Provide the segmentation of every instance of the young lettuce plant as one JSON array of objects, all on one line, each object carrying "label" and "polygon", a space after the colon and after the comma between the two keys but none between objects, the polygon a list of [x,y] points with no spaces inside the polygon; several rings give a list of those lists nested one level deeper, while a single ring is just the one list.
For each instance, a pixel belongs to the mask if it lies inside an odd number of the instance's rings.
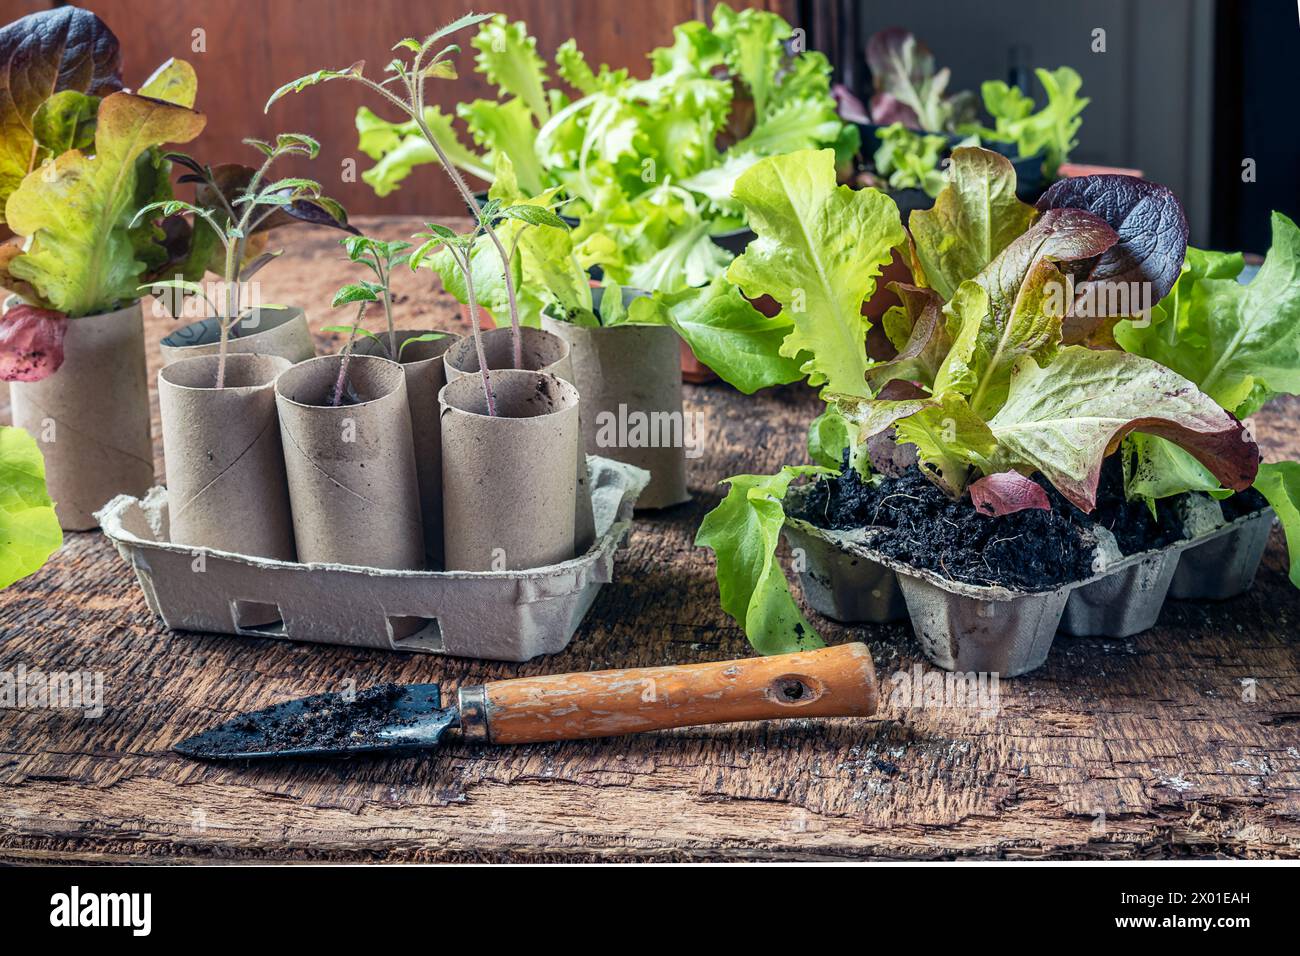
[{"label": "young lettuce plant", "polygon": [[169,217],[184,213],[194,216],[196,234],[202,231],[220,244],[222,287],[221,304],[213,303],[199,282],[182,277],[156,281],[139,287],[143,291],[172,289],[183,295],[198,295],[219,319],[220,334],[215,388],[223,388],[230,333],[247,316],[242,301],[243,284],[283,251],[262,251],[265,231],[296,220],[330,225],[353,231],[340,204],[324,196],[319,182],[297,177],[268,181],[271,166],[286,156],[301,155],[313,159],[319,154],[319,142],[304,134],[283,133],[272,143],[251,138],[243,141],[263,154],[263,162],[257,169],[236,165],[213,167],[201,165],[188,156],[173,153],[169,158],[192,171],[180,180],[196,184],[196,203],[171,199],[150,204],[138,212],[136,221],[156,210]]},{"label": "young lettuce plant", "polygon": [[[171,197],[170,165],[162,149],[165,143],[185,143],[201,133],[206,118],[192,109],[197,86],[193,68],[183,61],[171,60],[158,69],[135,93],[122,91],[118,75],[101,76],[87,88],[108,93],[102,97],[68,87],[41,102],[20,128],[29,129],[32,166],[12,188],[5,179],[0,198],[6,196],[3,220],[24,242],[0,245],[0,284],[22,300],[0,316],[0,380],[35,382],[54,374],[63,363],[63,342],[69,321],[108,312],[140,299],[139,283],[177,267],[178,251],[189,244],[188,225],[178,216],[159,221],[157,200]],[[81,71],[55,57],[44,63],[44,48],[23,62],[9,46],[15,28],[32,19],[61,25],[74,38],[100,37],[96,50],[112,47],[111,64],[117,64],[116,41],[99,20],[85,11],[56,15],[27,17],[0,33],[0,61],[9,53],[12,70],[48,68],[51,78]]]},{"label": "young lettuce plant", "polygon": [[[492,184],[501,158],[507,159],[524,195],[538,196],[559,186],[571,202],[567,212],[581,220],[576,241],[585,265],[597,261],[621,284],[664,294],[706,284],[723,273],[732,257],[710,237],[744,226],[730,192],[736,177],[760,157],[815,146],[835,146],[846,164],[857,149],[857,128],[838,119],[829,87],[830,65],[821,53],[800,50],[796,32],[777,14],[716,5],[711,25],[695,20],[675,27],[673,45],[651,52],[652,75],[643,81],[604,66],[593,69],[571,39],[557,49],[551,76],[524,24],[498,15],[483,23],[471,44],[478,50],[477,69],[499,92],[499,99],[462,102],[456,111],[485,155],[477,155],[457,139],[450,117],[427,107],[423,123],[462,170]],[[414,166],[438,158],[412,121],[392,125],[363,110],[357,118],[361,149],[378,162],[362,176],[381,196],[395,189]]]},{"label": "young lettuce plant", "polygon": [[[462,29],[489,20],[491,15],[467,14],[421,40],[410,38],[400,41],[392,49],[405,51],[408,56],[392,59],[385,69],[390,75],[380,81],[364,76],[364,61],[341,70],[320,70],[290,82],[276,90],[266,104],[266,111],[283,96],[332,80],[344,80],[360,84],[381,97],[408,117],[433,151],[438,163],[451,180],[476,223],[475,232],[485,235],[497,252],[504,280],[513,336],[513,367],[522,367],[522,342],[514,282],[511,274],[509,254],[494,228],[493,216],[480,209],[459,170],[431,128],[426,113],[426,84],[429,79],[456,79],[457,73],[451,58],[461,50],[456,44],[446,44],[435,50],[445,38]],[[485,393],[490,392],[488,370],[483,366]],[[494,402],[489,395],[488,406],[494,409]]]},{"label": "young lettuce plant", "polygon": [[[1186,450],[1228,488],[1248,488],[1258,468],[1258,448],[1238,419],[1176,371],[1136,354],[1072,344],[1103,335],[1119,316],[1099,323],[1081,313],[1103,283],[1124,278],[1160,287],[1185,250],[1186,228],[1180,206],[1167,190],[1139,180],[1080,182],[1071,201],[1048,195],[1037,210],[1016,200],[1014,171],[1006,158],[984,149],[955,150],[948,183],[931,210],[912,212],[909,249],[916,285],[895,285],[902,301],[882,321],[897,354],[888,358],[867,356],[858,289],[837,309],[808,309],[805,334],[783,345],[811,353],[805,367],[834,409],[811,432],[810,451],[823,467],[835,467],[843,443],[858,450],[853,459],[860,469],[873,459],[912,456],[924,475],[955,499],[966,493],[992,514],[1048,505],[1045,493],[1028,477],[1038,472],[1082,512],[1094,510],[1102,463],[1131,432],[1157,435]],[[805,250],[841,250],[871,239],[885,250],[904,241],[900,234],[856,229],[845,237],[843,221],[819,211],[836,195],[829,160],[806,153],[766,160],[736,185],[760,237],[729,271],[750,295],[766,291],[788,308],[795,290],[814,287],[819,278]],[[792,479],[810,470],[799,467],[774,479],[742,475],[701,528],[698,542],[715,549],[724,607],[743,623],[759,650],[805,646],[814,633],[799,613],[769,553],[785,515],[779,505]],[[775,185],[783,217],[762,213],[774,198],[745,180],[751,175]],[[799,283],[770,281],[772,270],[797,268]]]},{"label": "young lettuce plant", "polygon": [[[1049,181],[1056,179],[1060,165],[1067,161],[1082,123],[1080,115],[1090,100],[1079,95],[1083,80],[1075,70],[1064,66],[1052,71],[1036,67],[1035,74],[1045,93],[1045,104],[1037,110],[1034,99],[1018,88],[999,80],[983,82],[980,92],[984,108],[995,123],[992,129],[977,122],[978,107],[974,94],[969,91],[948,94],[949,69],[937,69],[933,53],[911,33],[898,27],[877,32],[867,43],[866,56],[876,90],[869,103],[870,121],[883,127],[896,123],[913,130],[978,137],[980,141],[1014,144],[1021,159],[1043,153],[1043,173]],[[904,155],[916,162],[919,155],[916,143],[905,143]],[[856,103],[851,106],[864,122],[866,110]]]},{"label": "young lettuce plant", "polygon": [[[532,198],[521,194],[508,159],[499,155],[487,207],[504,209],[511,217],[500,225],[501,238],[508,244],[520,294],[521,323],[531,327],[540,327],[541,315],[587,327],[626,325],[669,325],[724,379],[747,394],[771,385],[797,381],[801,376],[796,359],[779,353],[780,344],[793,326],[788,317],[769,318],[756,310],[735,287],[720,276],[701,287],[634,298],[625,309],[621,284],[609,277],[598,309],[578,243],[566,224],[552,210],[558,190],[552,189]],[[445,289],[463,303],[469,304],[469,289],[463,278],[467,264],[473,270],[475,302],[490,309],[502,306],[505,295],[500,274],[486,265],[492,252],[481,239],[472,247],[467,263],[461,250],[445,249],[424,261],[439,274]]]}]

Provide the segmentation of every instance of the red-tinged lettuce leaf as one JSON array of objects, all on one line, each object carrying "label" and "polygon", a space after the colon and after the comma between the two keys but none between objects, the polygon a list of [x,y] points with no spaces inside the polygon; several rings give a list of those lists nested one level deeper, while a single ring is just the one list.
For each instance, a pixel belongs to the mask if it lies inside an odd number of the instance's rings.
[{"label": "red-tinged lettuce leaf", "polygon": [[1063,209],[1049,211],[1003,250],[978,276],[961,284],[949,305],[954,342],[935,379],[935,392],[953,390],[969,397],[970,408],[985,421],[997,412],[1005,398],[1014,364],[1028,355],[1046,363],[1061,341],[1061,323],[1069,307],[1068,284],[1061,270],[1086,265],[1112,247],[1118,237],[1102,219],[1081,210]]},{"label": "red-tinged lettuce leaf", "polygon": [[1005,515],[1024,510],[1050,510],[1051,506],[1046,491],[1037,483],[1015,471],[992,473],[969,484],[970,499],[976,510],[989,515]]},{"label": "red-tinged lettuce leaf", "polygon": [[154,148],[166,143],[183,143],[195,138],[204,127],[205,117],[191,109],[119,91],[106,97],[99,106],[94,155],[71,149],[27,176],[9,198],[7,212],[13,232],[30,238],[26,252],[8,262],[9,273],[37,289],[40,302],[74,318],[106,311],[139,298],[138,284],[157,248],[153,229],[142,231],[131,226],[140,202],[169,191],[162,155]]},{"label": "red-tinged lettuce leaf", "polygon": [[893,379],[917,382],[928,387],[933,385],[937,373],[952,345],[943,311],[944,301],[934,290],[895,282],[888,286],[899,297],[901,304],[888,310],[882,319],[887,334],[899,350],[894,358],[874,365],[867,370],[866,379],[872,389],[878,391]]},{"label": "red-tinged lettuce leaf", "polygon": [[1094,508],[1102,460],[1117,448],[1127,434],[1136,431],[1163,437],[1191,453],[1227,488],[1244,491],[1254,479],[1259,465],[1259,449],[1241,422],[1180,375],[1148,359],[1118,351],[1098,351],[1072,345],[1062,349],[1045,368],[1026,357],[1015,366],[1006,403],[988,423],[998,446],[992,460],[993,470],[1040,471],[1069,500],[1086,512]]},{"label": "red-tinged lettuce leaf", "polygon": [[64,360],[63,344],[68,321],[67,317],[61,313],[20,303],[6,310],[0,320],[0,381],[37,382],[58,371]]},{"label": "red-tinged lettuce leaf", "polygon": [[945,96],[950,76],[948,68],[936,70],[933,54],[907,30],[895,27],[879,31],[867,41],[866,56],[876,91],[870,102],[871,120],[878,125],[890,125],[897,122],[912,129],[940,132],[972,117],[975,107],[973,94],[965,92],[952,96]]},{"label": "red-tinged lettuce leaf", "polygon": [[122,88],[119,41],[102,21],[91,12],[68,5],[28,15],[0,29],[0,223],[5,223],[5,202],[27,174],[49,156],[36,148],[32,122],[39,108],[52,95],[65,89],[102,97]]},{"label": "red-tinged lettuce leaf", "polygon": [[1115,230],[1119,241],[1095,261],[1076,287],[1077,314],[1065,323],[1065,344],[1088,341],[1100,335],[1101,344],[1110,344],[1110,330],[1118,320],[1151,308],[1171,291],[1178,280],[1187,249],[1188,225],[1183,207],[1171,189],[1136,177],[1106,174],[1066,179],[1054,183],[1038,201],[1038,210],[1081,209],[1099,216]]}]

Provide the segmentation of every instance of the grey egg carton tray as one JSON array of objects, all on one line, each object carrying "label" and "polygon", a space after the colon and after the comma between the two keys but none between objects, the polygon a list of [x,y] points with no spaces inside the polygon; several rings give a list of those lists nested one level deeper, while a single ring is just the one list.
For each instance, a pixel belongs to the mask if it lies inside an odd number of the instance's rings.
[{"label": "grey egg carton tray", "polygon": [[[817,612],[843,623],[888,623],[908,617],[926,657],[942,669],[995,673],[1011,678],[1031,671],[1043,664],[1058,630],[1074,636],[1128,637],[1154,626],[1167,596],[1183,599],[1227,599],[1249,590],[1265,550],[1273,521],[1273,509],[1267,508],[1211,529],[1203,525],[1200,534],[1158,549],[1119,558],[1113,539],[1099,548],[1093,576],[1049,591],[1031,592],[954,581],[927,569],[916,568],[871,548],[875,530],[832,531],[788,515],[783,529],[788,543],[801,551],[798,567],[805,599]],[[809,489],[807,485],[790,491],[786,507],[797,511]]]},{"label": "grey egg carton tray", "polygon": [[636,499],[650,479],[645,470],[604,458],[588,456],[597,540],[585,554],[555,565],[520,571],[484,572],[400,571],[328,564],[297,564],[169,543],[166,488],[156,486],[141,500],[123,494],[107,503],[98,515],[103,531],[135,573],[148,606],[169,629],[261,637],[518,662],[565,649],[603,585],[613,579],[616,554],[630,533]]}]

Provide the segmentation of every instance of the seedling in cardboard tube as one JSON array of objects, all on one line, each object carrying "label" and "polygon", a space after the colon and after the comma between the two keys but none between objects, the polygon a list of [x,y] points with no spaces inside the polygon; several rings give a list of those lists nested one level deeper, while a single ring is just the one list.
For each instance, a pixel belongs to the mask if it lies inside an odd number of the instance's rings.
[{"label": "seedling in cardboard tube", "polygon": [[[412,120],[430,146],[476,222],[473,236],[486,235],[496,249],[501,261],[511,321],[513,368],[522,367],[522,341],[518,308],[509,252],[493,228],[493,220],[501,211],[491,212],[479,208],[467,184],[432,132],[426,119],[426,82],[429,78],[454,79],[458,76],[450,58],[461,50],[457,44],[449,44],[434,52],[435,45],[450,34],[489,19],[491,14],[466,14],[420,41],[412,38],[403,39],[392,48],[409,53],[407,59],[395,58],[386,66],[387,77],[379,82],[364,76],[364,60],[341,70],[320,70],[283,85],[267,100],[266,110],[281,97],[330,80],[341,79],[359,83],[378,94]],[[490,414],[495,415],[495,402],[486,364],[481,364],[486,401]],[[481,363],[484,356],[475,303],[471,307],[476,345]],[[468,245],[462,258],[457,259],[463,268],[467,286],[472,285]],[[447,237],[435,236],[441,242],[447,242]]]},{"label": "seedling in cardboard tube", "polygon": [[[348,229],[346,213],[338,203],[324,196],[318,181],[295,177],[266,182],[271,167],[284,156],[301,155],[314,159],[319,153],[319,142],[301,133],[282,133],[272,143],[255,139],[243,140],[266,157],[257,169],[234,164],[210,167],[178,153],[168,157],[192,171],[180,180],[196,184],[196,203],[173,200],[147,205],[136,215],[136,221],[156,210],[165,215],[190,214],[194,216],[196,234],[201,232],[210,244],[219,242],[223,293],[221,305],[211,302],[200,284],[181,277],[142,285],[141,291],[172,288],[182,295],[199,295],[220,318],[220,337],[215,388],[223,388],[230,333],[245,316],[241,300],[242,284],[281,254],[283,250],[263,251],[262,233],[275,226],[301,221]],[[206,254],[202,243],[196,238],[196,255]],[[206,248],[216,253],[215,244]]]},{"label": "seedling in cardboard tube", "polygon": [[[400,362],[403,351],[410,345],[442,338],[447,333],[435,332],[408,338],[399,347],[397,343],[390,284],[393,267],[407,263],[411,244],[401,241],[388,242],[363,236],[351,236],[341,241],[351,261],[364,263],[379,281],[364,280],[346,285],[337,291],[331,304],[335,308],[351,303],[359,303],[357,318],[352,326],[329,326],[322,331],[348,334],[338,376],[331,403],[337,407],[341,402],[347,385],[347,371],[358,333],[373,339],[385,349],[392,360]],[[387,337],[383,338],[363,328],[361,324],[366,309],[371,302],[382,302],[387,322]]]}]

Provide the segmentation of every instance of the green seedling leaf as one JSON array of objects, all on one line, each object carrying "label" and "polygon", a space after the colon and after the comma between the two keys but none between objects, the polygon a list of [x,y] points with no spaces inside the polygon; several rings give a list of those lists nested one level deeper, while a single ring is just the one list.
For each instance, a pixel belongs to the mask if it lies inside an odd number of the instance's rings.
[{"label": "green seedling leaf", "polygon": [[269,112],[270,107],[277,101],[290,93],[300,92],[306,88],[337,79],[354,79],[363,75],[365,60],[356,62],[343,70],[319,70],[289,82],[277,89],[268,100],[264,107],[264,113]]},{"label": "green seedling leaf", "polygon": [[931,287],[946,301],[953,297],[961,283],[978,275],[1014,240],[1026,231],[1037,215],[1035,208],[1017,199],[1015,171],[1008,159],[991,150],[962,147],[953,151],[947,182],[931,209],[913,211],[908,219],[912,237],[913,273],[917,284]]},{"label": "green seedling leaf", "polygon": [[402,355],[408,346],[419,343],[438,341],[447,337],[451,333],[441,332],[432,332],[408,338],[403,341],[398,350],[398,356],[399,362]]},{"label": "green seedling leaf", "polygon": [[380,301],[386,291],[382,285],[366,281],[345,285],[336,292],[332,301],[332,307],[336,308],[344,304],[360,302]]}]

